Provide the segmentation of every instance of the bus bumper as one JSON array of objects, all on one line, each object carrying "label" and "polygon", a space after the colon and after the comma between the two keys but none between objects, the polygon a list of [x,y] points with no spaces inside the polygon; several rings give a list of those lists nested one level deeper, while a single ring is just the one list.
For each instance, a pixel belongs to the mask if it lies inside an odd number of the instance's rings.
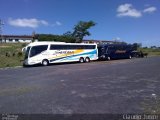
[{"label": "bus bumper", "polygon": [[23,66],[26,67],[24,66],[29,66],[28,61],[28,59],[26,59],[25,61],[24,59]]},{"label": "bus bumper", "polygon": [[41,62],[32,62],[34,61],[30,62],[27,58],[26,60],[24,60],[23,64],[24,68],[25,66],[29,66],[41,64]]}]

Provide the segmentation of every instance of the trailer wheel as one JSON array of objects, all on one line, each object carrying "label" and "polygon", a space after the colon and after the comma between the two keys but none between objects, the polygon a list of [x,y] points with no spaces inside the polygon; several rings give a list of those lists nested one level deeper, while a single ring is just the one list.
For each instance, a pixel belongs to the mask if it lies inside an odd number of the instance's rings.
[{"label": "trailer wheel", "polygon": [[133,56],[129,55],[129,59],[133,58],[131,57]]},{"label": "trailer wheel", "polygon": [[85,60],[85,62],[88,62],[86,63],[90,62],[90,58],[88,57],[86,57]]},{"label": "trailer wheel", "polygon": [[79,60],[80,63],[84,63],[84,58],[82,56]]},{"label": "trailer wheel", "polygon": [[108,61],[112,59],[108,56],[107,59]]},{"label": "trailer wheel", "polygon": [[49,65],[49,61],[46,59],[45,58],[42,62],[43,67],[44,66],[48,66]]}]

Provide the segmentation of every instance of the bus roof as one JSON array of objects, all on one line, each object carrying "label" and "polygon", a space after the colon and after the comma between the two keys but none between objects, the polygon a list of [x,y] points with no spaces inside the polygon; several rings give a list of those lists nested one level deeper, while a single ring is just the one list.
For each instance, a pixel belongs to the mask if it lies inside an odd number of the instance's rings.
[{"label": "bus roof", "polygon": [[101,44],[97,45],[100,47],[111,46],[133,46],[131,44],[127,44],[124,43],[120,44]]},{"label": "bus roof", "polygon": [[97,45],[94,43],[89,44],[91,43],[69,43],[61,42],[57,42],[53,41],[55,42],[45,41],[41,41],[39,42],[34,42],[27,45],[27,46],[31,46],[42,45],[55,44],[60,44],[65,45],[63,44],[68,45]]}]

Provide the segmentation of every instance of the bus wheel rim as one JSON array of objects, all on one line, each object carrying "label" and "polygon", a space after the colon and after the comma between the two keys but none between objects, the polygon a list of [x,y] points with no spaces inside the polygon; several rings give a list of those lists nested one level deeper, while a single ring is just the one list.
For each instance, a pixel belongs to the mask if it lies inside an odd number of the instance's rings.
[{"label": "bus wheel rim", "polygon": [[89,62],[90,61],[89,58],[85,58],[87,59],[84,61]]},{"label": "bus wheel rim", "polygon": [[83,63],[84,62],[83,58],[80,58],[80,62]]},{"label": "bus wheel rim", "polygon": [[48,63],[45,59],[43,62],[43,66],[44,64],[45,66],[49,64]]}]

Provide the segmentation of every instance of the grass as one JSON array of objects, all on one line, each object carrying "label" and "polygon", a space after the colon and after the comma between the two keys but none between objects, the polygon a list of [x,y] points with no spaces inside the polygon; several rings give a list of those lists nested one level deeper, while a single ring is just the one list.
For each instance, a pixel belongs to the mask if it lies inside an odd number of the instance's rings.
[{"label": "grass", "polygon": [[148,53],[149,56],[159,56],[160,54],[160,49],[156,49],[148,48],[140,48],[139,50],[143,51],[144,53]]},{"label": "grass", "polygon": [[24,56],[21,51],[22,49],[26,44],[22,43],[0,43],[0,68],[11,67],[18,66],[22,66],[22,64],[23,56]]},{"label": "grass", "polygon": [[147,99],[142,103],[142,107],[144,111],[144,113],[149,114],[160,114],[160,98],[159,97],[155,95],[156,96],[153,96]]}]

